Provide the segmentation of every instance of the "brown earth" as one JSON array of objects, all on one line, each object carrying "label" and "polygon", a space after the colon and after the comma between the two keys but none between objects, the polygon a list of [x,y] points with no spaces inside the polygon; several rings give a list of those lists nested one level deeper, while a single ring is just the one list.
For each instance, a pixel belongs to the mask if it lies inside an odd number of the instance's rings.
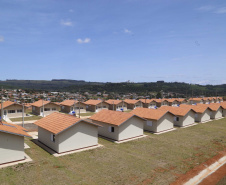
[{"label": "brown earth", "polygon": [[[186,174],[179,176],[179,178],[174,182],[170,184],[172,185],[180,185],[185,183],[195,176],[199,174],[199,173],[207,167],[214,163],[226,155],[226,151],[220,151],[219,154],[210,159],[194,168],[186,173]],[[224,177],[223,173],[226,173],[226,165],[224,165],[224,168],[220,169],[224,171],[225,172],[220,171],[214,176],[213,177],[217,182]],[[210,181],[209,177],[208,179],[206,178],[207,180],[205,181],[203,180],[204,183]],[[211,174],[213,175],[216,173]],[[201,184],[204,185],[206,184]],[[210,182],[209,184],[211,184]]]}]

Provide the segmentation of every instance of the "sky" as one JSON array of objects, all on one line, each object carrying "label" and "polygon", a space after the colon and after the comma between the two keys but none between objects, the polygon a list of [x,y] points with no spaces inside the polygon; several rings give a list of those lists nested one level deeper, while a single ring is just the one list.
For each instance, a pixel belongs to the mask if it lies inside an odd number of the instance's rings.
[{"label": "sky", "polygon": [[226,84],[226,0],[84,0],[0,0],[0,57],[1,71],[0,80],[12,79],[35,80],[68,79],[104,82],[124,82],[129,80],[133,82],[154,82],[160,80],[168,82],[183,82],[199,84]]}]

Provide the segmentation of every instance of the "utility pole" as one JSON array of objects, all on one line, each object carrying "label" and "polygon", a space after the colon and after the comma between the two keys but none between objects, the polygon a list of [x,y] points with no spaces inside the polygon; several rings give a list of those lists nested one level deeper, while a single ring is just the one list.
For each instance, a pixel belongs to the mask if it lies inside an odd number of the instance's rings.
[{"label": "utility pole", "polygon": [[44,100],[42,98],[42,104],[43,114],[43,118],[44,116]]},{"label": "utility pole", "polygon": [[22,125],[24,128],[24,101],[22,104],[23,108],[22,113]]},{"label": "utility pole", "polygon": [[113,102],[113,111],[114,109],[114,100]]},{"label": "utility pole", "polygon": [[80,87],[79,89],[79,101],[78,99],[79,107],[79,119],[80,117],[80,98],[81,100],[80,95]]},{"label": "utility pole", "polygon": [[3,107],[3,88],[2,86],[1,99],[1,123],[3,123],[3,110],[4,112]]}]

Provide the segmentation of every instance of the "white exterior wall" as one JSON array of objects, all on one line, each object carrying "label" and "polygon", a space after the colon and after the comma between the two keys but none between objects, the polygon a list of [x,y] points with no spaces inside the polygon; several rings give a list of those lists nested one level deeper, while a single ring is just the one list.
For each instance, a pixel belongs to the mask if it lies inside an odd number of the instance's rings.
[{"label": "white exterior wall", "polygon": [[[4,109],[4,115],[9,118],[18,117],[22,117],[22,112],[18,112],[18,110],[22,110],[23,108],[23,106],[15,104],[5,108]],[[10,113],[10,110],[15,110],[15,113]],[[27,107],[24,107],[24,111],[25,113],[26,108]],[[24,117],[26,114],[24,113]]]},{"label": "white exterior wall", "polygon": [[215,119],[223,117],[222,116],[222,108],[221,107],[216,111],[212,111],[210,118],[211,116],[211,119]]},{"label": "white exterior wall", "polygon": [[143,135],[144,125],[145,121],[141,119],[136,117],[133,117],[131,118],[124,123],[119,126],[119,139],[117,140],[123,140],[139,136]]},{"label": "white exterior wall", "polygon": [[226,117],[226,109],[223,109],[223,111],[222,116],[225,117]]},{"label": "white exterior wall", "polygon": [[[121,109],[122,107],[124,112],[125,111],[127,110],[127,107],[125,103],[122,102],[116,105],[113,106],[117,108],[116,109],[117,111],[121,111]],[[124,107],[123,108],[123,106],[124,106]]]},{"label": "white exterior wall", "polygon": [[196,117],[195,115],[195,121],[198,122],[204,122],[210,120],[210,117],[211,111],[207,109],[204,113],[200,114],[199,112],[197,115]]},{"label": "white exterior wall", "polygon": [[58,136],[55,136],[55,142],[51,141],[51,135],[52,133],[40,127],[38,127],[38,140],[50,148],[59,153],[59,140]]},{"label": "white exterior wall", "polygon": [[174,120],[174,125],[181,127],[189,125],[194,123],[195,121],[195,113],[193,111],[189,111],[186,115],[182,117],[183,116],[176,116],[179,117],[179,121]]},{"label": "white exterior wall", "polygon": [[22,160],[25,158],[24,149],[24,138],[23,136],[19,136],[11,134],[0,132],[0,164],[7,163],[15,161]]},{"label": "white exterior wall", "polygon": [[102,102],[103,103],[99,103],[97,106],[96,104],[96,111],[94,112],[98,112],[102,110],[103,109],[104,109],[108,110],[109,108],[109,104],[108,104],[104,102]]},{"label": "white exterior wall", "polygon": [[144,130],[150,131],[153,132],[159,132],[167,130],[172,129],[174,125],[174,116],[169,113],[168,113],[163,116],[163,117],[156,121],[157,120],[149,120],[147,121],[152,121],[152,126],[147,125],[147,123],[144,124]]},{"label": "white exterior wall", "polygon": [[98,127],[94,125],[89,124],[84,122],[81,122],[64,131],[58,135],[59,139],[59,153],[83,148],[96,145],[98,144]]},{"label": "white exterior wall", "polygon": [[[98,127],[98,134],[105,137],[115,140],[118,140],[119,136],[119,127],[114,125],[112,125],[105,123],[93,120],[93,122],[98,124],[102,126],[103,127]],[[114,132],[110,132],[109,129],[109,127],[114,127]]]}]

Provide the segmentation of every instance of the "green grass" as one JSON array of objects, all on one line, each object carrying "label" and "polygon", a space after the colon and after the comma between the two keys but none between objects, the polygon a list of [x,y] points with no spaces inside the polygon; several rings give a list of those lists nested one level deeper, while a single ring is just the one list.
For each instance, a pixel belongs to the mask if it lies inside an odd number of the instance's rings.
[{"label": "green grass", "polygon": [[[80,113],[80,116],[91,116],[95,114],[95,112],[89,112],[85,113]],[[78,114],[77,113],[77,115],[78,115]]]},{"label": "green grass", "polygon": [[[41,116],[37,116],[33,115],[35,116],[25,117],[24,116],[24,121],[37,120],[41,119],[42,117]],[[22,117],[18,118],[11,118],[9,119],[13,122],[17,122],[22,121]]]},{"label": "green grass", "polygon": [[178,176],[185,173],[201,163],[218,154],[218,151],[226,150],[226,118],[182,129],[178,128],[177,130],[159,135],[155,135],[148,133],[144,133],[150,137],[119,144],[115,144],[103,139],[99,138],[99,143],[105,147],[93,150],[77,153],[56,158],[52,156],[29,140],[30,139],[26,139],[26,143],[32,148],[26,149],[26,153],[33,159],[33,162],[6,168],[0,170],[0,174],[1,184],[99,184],[131,184],[155,184],[159,185],[164,184],[168,184],[176,180]]}]

